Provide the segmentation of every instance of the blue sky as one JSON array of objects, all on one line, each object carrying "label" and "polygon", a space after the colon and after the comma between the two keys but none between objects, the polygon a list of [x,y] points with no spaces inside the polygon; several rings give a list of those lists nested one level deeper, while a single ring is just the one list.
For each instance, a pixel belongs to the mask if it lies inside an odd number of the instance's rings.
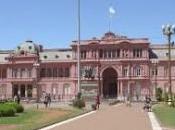
[{"label": "blue sky", "polygon": [[[26,40],[32,40],[37,42],[41,44],[46,48],[62,48],[69,47],[71,41],[77,39],[77,0],[0,0],[0,49],[14,49],[17,45]],[[109,24],[108,9],[112,4],[115,9],[116,13],[113,17],[111,30],[116,33],[121,35],[125,35],[131,38],[135,38],[148,37],[152,43],[162,43],[167,40],[162,36],[161,28],[162,24],[170,23],[171,24],[175,24],[175,0],[81,0],[81,39],[90,39],[95,36],[96,37],[100,37],[109,30]]]}]

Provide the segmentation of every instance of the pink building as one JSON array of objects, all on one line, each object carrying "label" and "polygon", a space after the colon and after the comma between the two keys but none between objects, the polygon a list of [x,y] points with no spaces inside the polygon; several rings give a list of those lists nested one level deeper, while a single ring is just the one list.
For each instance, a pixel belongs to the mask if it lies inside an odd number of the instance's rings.
[{"label": "pink building", "polygon": [[[129,93],[135,101],[136,98],[143,99],[147,93],[154,96],[156,87],[161,87],[164,91],[168,91],[168,52],[168,45],[154,45],[149,42],[147,38],[143,38],[135,39],[117,35],[111,32],[107,32],[101,39],[93,38],[89,40],[85,40],[81,41],[81,90],[84,96],[91,97],[99,93],[102,97],[107,98],[115,97],[119,99],[124,99]],[[71,48],[65,49],[43,49],[43,47],[31,41],[27,41],[17,46],[15,50],[0,51],[0,98],[13,98],[14,95],[19,94],[24,99],[36,99],[37,97],[41,99],[45,93],[50,93],[52,97],[52,100],[70,100],[74,98],[77,93],[77,41],[72,41]],[[173,47],[172,50],[172,80],[173,90],[174,92],[175,72],[175,65],[174,60],[175,52]]]}]

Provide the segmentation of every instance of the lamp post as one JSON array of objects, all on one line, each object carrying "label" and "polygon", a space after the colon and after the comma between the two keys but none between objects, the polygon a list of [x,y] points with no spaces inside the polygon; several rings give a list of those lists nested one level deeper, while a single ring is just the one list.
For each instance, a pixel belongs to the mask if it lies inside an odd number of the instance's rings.
[{"label": "lamp post", "polygon": [[[159,60],[158,59],[154,59],[151,61],[154,66],[153,65],[153,70],[151,71],[151,75],[154,75],[155,80],[154,78],[155,83],[154,81],[155,85],[154,87],[156,87],[154,89],[155,91],[152,90],[152,97],[153,95],[155,99],[156,96],[155,93],[156,95],[157,83],[158,70],[158,66]],[[153,71],[153,72],[152,73],[152,71]],[[154,93],[153,94],[153,92],[154,92]]]},{"label": "lamp post", "polygon": [[37,104],[37,108],[38,110],[39,97],[39,86],[37,85],[38,79],[38,69],[40,65],[39,63],[34,63],[33,66],[36,70],[35,84],[35,86],[37,90],[37,99],[36,100]]},{"label": "lamp post", "polygon": [[78,11],[77,9],[78,13],[77,11],[78,26],[78,37],[77,52],[77,57],[78,63],[77,64],[78,78],[78,88],[77,89],[78,93],[81,93],[81,82],[80,67],[81,67],[80,64],[80,0],[77,0],[78,4]]},{"label": "lamp post", "polygon": [[175,32],[175,26],[173,25],[166,24],[168,25],[163,25],[162,28],[163,33],[166,37],[167,35],[168,45],[168,68],[169,76],[168,74],[169,86],[169,105],[171,105],[172,99],[172,89],[171,74],[171,45],[172,47],[171,37]]}]

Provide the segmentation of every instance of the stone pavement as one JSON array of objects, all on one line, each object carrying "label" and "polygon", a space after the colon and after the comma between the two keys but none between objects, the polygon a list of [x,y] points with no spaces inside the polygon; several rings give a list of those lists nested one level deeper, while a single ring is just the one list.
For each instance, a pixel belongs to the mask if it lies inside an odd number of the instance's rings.
[{"label": "stone pavement", "polygon": [[95,113],[92,114],[77,120],[75,120],[66,124],[61,125],[56,127],[50,130],[152,130],[150,121],[148,117],[148,114],[142,110],[143,104],[134,103],[131,107],[128,107],[124,104],[121,105],[116,107],[117,106],[107,106],[103,107]]}]

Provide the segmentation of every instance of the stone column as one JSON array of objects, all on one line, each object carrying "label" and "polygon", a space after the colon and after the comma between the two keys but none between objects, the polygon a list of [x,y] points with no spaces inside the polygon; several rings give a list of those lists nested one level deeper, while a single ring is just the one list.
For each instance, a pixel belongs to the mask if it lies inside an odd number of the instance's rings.
[{"label": "stone column", "polygon": [[118,81],[117,84],[117,96],[119,100],[121,98],[120,93],[120,81]]},{"label": "stone column", "polygon": [[130,96],[130,83],[128,81],[127,92],[127,96]]},{"label": "stone column", "polygon": [[101,79],[100,81],[101,93],[101,97],[103,97],[103,83]]},{"label": "stone column", "polygon": [[18,95],[21,96],[21,87],[22,86],[18,85]]},{"label": "stone column", "polygon": [[120,82],[120,94],[122,100],[123,98],[123,84],[121,80]]}]

